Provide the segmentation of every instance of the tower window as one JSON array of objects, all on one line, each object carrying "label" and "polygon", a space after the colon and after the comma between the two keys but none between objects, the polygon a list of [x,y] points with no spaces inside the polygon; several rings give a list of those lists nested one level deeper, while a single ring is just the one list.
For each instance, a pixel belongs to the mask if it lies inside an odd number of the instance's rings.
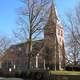
[{"label": "tower window", "polygon": [[60,35],[60,29],[58,29],[58,35]]},{"label": "tower window", "polygon": [[63,36],[63,32],[61,30],[61,36]]},{"label": "tower window", "polygon": [[60,43],[62,41],[60,37]]}]

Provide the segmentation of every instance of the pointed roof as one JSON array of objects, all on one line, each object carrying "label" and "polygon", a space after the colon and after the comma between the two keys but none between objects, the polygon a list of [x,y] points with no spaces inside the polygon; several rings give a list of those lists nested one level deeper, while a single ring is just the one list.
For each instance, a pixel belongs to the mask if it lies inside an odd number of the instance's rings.
[{"label": "pointed roof", "polygon": [[50,7],[49,15],[48,19],[47,24],[46,24],[44,29],[46,34],[53,33],[56,31],[56,26],[58,18],[57,17],[55,7],[53,1]]},{"label": "pointed roof", "polygon": [[50,9],[49,16],[48,23],[52,22],[56,20],[58,20],[56,13],[55,4],[54,6],[53,0],[52,1],[52,3]]}]

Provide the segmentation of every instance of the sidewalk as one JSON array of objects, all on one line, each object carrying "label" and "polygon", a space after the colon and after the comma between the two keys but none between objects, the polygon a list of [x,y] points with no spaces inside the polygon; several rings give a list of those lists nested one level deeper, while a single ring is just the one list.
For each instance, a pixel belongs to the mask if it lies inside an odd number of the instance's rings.
[{"label": "sidewalk", "polygon": [[24,79],[16,78],[1,78],[0,76],[0,80],[22,80]]}]

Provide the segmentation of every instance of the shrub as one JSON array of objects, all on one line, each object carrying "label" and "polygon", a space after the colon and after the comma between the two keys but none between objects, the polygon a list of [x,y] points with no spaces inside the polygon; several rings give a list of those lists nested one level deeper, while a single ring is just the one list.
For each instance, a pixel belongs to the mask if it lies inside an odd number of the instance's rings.
[{"label": "shrub", "polygon": [[39,80],[48,80],[49,76],[48,71],[42,70],[28,70],[22,71],[18,70],[10,72],[7,70],[0,70],[0,76],[3,77],[14,77],[26,79]]},{"label": "shrub", "polygon": [[16,70],[14,74],[15,77],[20,77],[22,72],[20,70]]},{"label": "shrub", "polygon": [[33,72],[32,79],[33,80],[48,80],[49,76],[48,71],[42,70],[36,70]]},{"label": "shrub", "polygon": [[80,71],[80,66],[76,65],[70,65],[72,66],[69,65],[67,66],[65,66],[65,70],[70,71]]}]

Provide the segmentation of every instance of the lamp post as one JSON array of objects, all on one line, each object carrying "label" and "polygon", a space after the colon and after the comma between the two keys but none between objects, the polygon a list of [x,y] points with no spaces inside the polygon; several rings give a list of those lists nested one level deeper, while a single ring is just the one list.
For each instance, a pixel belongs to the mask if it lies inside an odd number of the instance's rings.
[{"label": "lamp post", "polygon": [[9,68],[9,72],[13,71],[11,70],[13,69]]}]

